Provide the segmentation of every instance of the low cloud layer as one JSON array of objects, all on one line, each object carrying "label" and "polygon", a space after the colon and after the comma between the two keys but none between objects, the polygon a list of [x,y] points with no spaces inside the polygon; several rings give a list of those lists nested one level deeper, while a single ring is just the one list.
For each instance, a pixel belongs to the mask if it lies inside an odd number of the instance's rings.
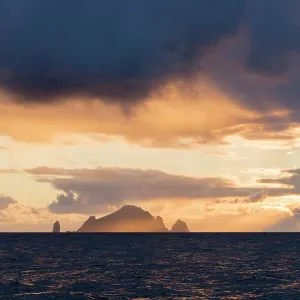
[{"label": "low cloud layer", "polygon": [[260,179],[259,182],[265,184],[273,184],[280,185],[286,187],[287,191],[289,191],[294,194],[300,194],[300,169],[291,169],[287,170],[283,170],[280,177],[274,178],[270,178]]},{"label": "low cloud layer", "polygon": [[[20,203],[9,197],[0,196],[0,221],[2,229],[11,228],[8,230],[50,230],[54,221],[60,220],[69,231],[78,228],[86,218],[86,214],[105,214],[113,211],[124,204],[134,204],[166,217],[167,222],[174,223],[174,218],[182,216],[192,224],[192,228],[196,231],[233,230],[277,230],[285,228],[293,229],[291,224],[298,225],[299,213],[297,181],[291,178],[300,176],[300,170],[284,170],[278,179],[261,179],[267,188],[239,186],[235,181],[224,178],[200,178],[175,175],[153,170],[126,169],[114,168],[84,169],[67,169],[40,167],[23,171],[39,182],[49,183],[57,190],[58,194],[56,199],[46,207],[37,208]],[[222,219],[230,221],[223,229]],[[294,195],[289,197],[274,197],[274,196]],[[291,188],[285,188],[280,184],[287,185]],[[233,227],[243,223],[243,227]],[[15,170],[10,170],[11,173],[21,171]],[[273,228],[268,225],[275,224]],[[207,220],[208,224],[203,224]]]},{"label": "low cloud layer", "polygon": [[247,197],[243,199],[234,199],[236,200],[229,202],[234,204],[241,203],[247,204],[263,202],[268,197],[268,193],[267,189],[262,189],[261,191],[257,191],[251,194]]},{"label": "low cloud layer", "polygon": [[291,212],[291,215],[289,215],[284,218],[278,222],[272,225],[267,228],[267,231],[276,232],[299,232],[300,230],[300,209],[299,205],[297,205],[290,208]]},{"label": "low cloud layer", "polygon": [[6,209],[9,205],[14,204],[18,203],[17,202],[17,201],[10,197],[2,195],[1,193],[0,195],[0,210],[2,210]]},{"label": "low cloud layer", "polygon": [[[221,143],[223,138],[227,133],[226,128],[248,119],[255,115],[232,102],[230,98],[214,87],[208,80],[203,79],[193,85],[190,90],[185,90],[180,83],[172,84],[160,91],[160,97],[153,97],[142,105],[138,105],[131,109],[131,115],[126,115],[118,105],[111,106],[95,100],[87,102],[81,98],[75,99],[54,105],[49,104],[39,105],[22,105],[11,102],[5,93],[2,97],[8,101],[0,102],[0,109],[2,113],[0,121],[0,134],[7,135],[26,142],[49,142],[53,136],[63,133],[76,133],[89,135],[97,138],[97,134],[120,136],[132,143],[137,143],[153,147],[188,147],[192,145]],[[224,107],[222,111],[217,110],[220,106]],[[209,117],[214,113],[214,118]]]},{"label": "low cloud layer", "polygon": [[68,230],[75,230],[79,228],[82,224],[85,221],[86,217],[82,215],[74,215],[70,214],[66,215],[58,215],[52,212],[46,207],[34,207],[27,204],[23,204],[7,196],[0,195],[0,228],[1,232],[7,232],[11,231],[20,232],[51,232],[53,224],[56,220],[60,221],[63,231]]},{"label": "low cloud layer", "polygon": [[108,168],[90,169],[75,169],[71,170],[63,169],[54,169],[43,167],[25,171],[35,176],[36,180],[49,183],[61,193],[54,202],[49,205],[51,211],[57,213],[97,213],[106,212],[109,207],[118,207],[125,203],[130,203],[160,200],[184,201],[196,199],[218,199],[223,198],[226,203],[226,198],[235,197],[241,197],[241,200],[235,200],[240,203],[255,203],[261,201],[266,197],[266,193],[257,188],[247,188],[239,187],[234,181],[223,178],[196,178],[169,174],[158,171],[148,170]]}]

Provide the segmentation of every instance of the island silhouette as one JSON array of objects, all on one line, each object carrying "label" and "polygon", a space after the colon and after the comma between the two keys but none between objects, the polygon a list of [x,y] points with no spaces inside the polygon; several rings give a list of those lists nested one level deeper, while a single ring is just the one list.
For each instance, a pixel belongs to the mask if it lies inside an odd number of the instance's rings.
[{"label": "island silhouette", "polygon": [[55,233],[60,233],[60,224],[57,220],[53,225],[53,229],[52,232]]},{"label": "island silhouette", "polygon": [[177,220],[170,231],[165,225],[162,217],[158,216],[154,217],[148,212],[139,207],[132,205],[125,205],[120,209],[113,213],[97,219],[95,216],[90,216],[84,223],[76,232],[190,232],[185,222]]}]

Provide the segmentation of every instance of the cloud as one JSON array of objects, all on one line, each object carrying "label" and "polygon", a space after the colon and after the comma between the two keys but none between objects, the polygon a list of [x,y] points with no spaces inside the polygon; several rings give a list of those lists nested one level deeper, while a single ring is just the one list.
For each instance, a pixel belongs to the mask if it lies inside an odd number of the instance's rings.
[{"label": "cloud", "polygon": [[6,209],[9,205],[17,203],[17,201],[10,197],[2,195],[1,193],[0,195],[0,210],[2,210]]},{"label": "cloud", "polygon": [[59,220],[62,226],[62,231],[69,230],[77,230],[80,226],[86,219],[86,217],[82,215],[74,215],[70,214],[66,215],[58,215],[52,212],[46,207],[33,207],[27,204],[23,204],[9,197],[4,196],[0,194],[0,227],[2,232],[9,231],[23,232],[27,231],[44,232],[48,232],[52,231],[52,226],[55,221]]},{"label": "cloud", "polygon": [[279,176],[277,176],[274,178],[267,178],[259,179],[258,182],[266,185],[271,187],[273,188],[268,189],[270,195],[278,196],[289,195],[299,195],[300,193],[300,169],[288,169],[286,170],[282,170],[282,171]]},{"label": "cloud", "polygon": [[270,184],[275,184],[285,186],[289,188],[293,193],[298,194],[300,193],[300,169],[290,169],[288,170],[284,170],[281,172],[281,176],[276,178],[269,178],[259,179],[258,181],[259,183]]},{"label": "cloud", "polygon": [[210,0],[199,1],[192,0],[187,4],[179,0],[155,1],[133,0],[128,3],[118,1],[90,2],[83,3],[77,0],[66,3],[57,0],[49,3],[43,3],[37,0],[20,1],[16,3],[6,0],[1,2],[0,13],[0,84],[6,89],[28,100],[41,102],[52,99],[56,96],[64,96],[72,94],[96,95],[105,100],[121,102],[131,102],[145,98],[151,90],[169,79],[187,77],[199,68],[198,61],[205,52],[216,46],[221,39],[236,32],[245,4],[245,0],[230,0],[226,1]]},{"label": "cloud", "polygon": [[14,174],[20,172],[18,170],[12,169],[0,169],[0,174]]},{"label": "cloud", "polygon": [[254,202],[258,202],[263,200],[267,198],[268,197],[268,193],[267,189],[264,189],[259,192],[258,192],[252,194],[247,198],[248,202],[252,203]]},{"label": "cloud", "polygon": [[[227,135],[239,135],[249,140],[264,140],[281,142],[291,146],[300,136],[291,130],[300,126],[299,99],[300,56],[299,33],[300,6],[298,0],[267,0],[189,1],[188,5],[179,0],[162,2],[133,0],[128,4],[113,1],[84,3],[77,0],[69,4],[56,1],[46,4],[36,0],[18,1],[18,6],[7,0],[1,2],[0,13],[0,64],[1,108],[0,133],[27,142],[49,141],[52,137],[63,132],[92,133],[122,136],[131,142],[154,147],[191,147],[203,144],[222,144]],[[129,114],[124,112],[124,105],[131,108]],[[21,101],[21,105],[16,105],[15,100]],[[55,98],[64,102],[51,101]]]},{"label": "cloud", "polygon": [[284,2],[277,0],[258,1],[254,0],[247,3],[240,26],[239,33],[235,38],[221,42],[214,52],[205,54],[201,64],[215,85],[222,88],[223,92],[231,95],[243,106],[261,113],[260,117],[244,124],[246,130],[239,133],[247,139],[260,140],[293,140],[296,134],[289,131],[299,125],[300,118],[299,101],[300,92],[299,87],[300,44],[299,40],[300,32],[299,28],[300,6],[298,0],[289,0]]},{"label": "cloud", "polygon": [[[151,170],[146,171],[125,169],[98,169],[94,170],[78,169],[72,170],[41,167],[26,171],[38,180],[51,183],[59,192],[57,199],[47,207],[35,207],[17,202],[8,197],[2,197],[10,200],[0,210],[0,222],[2,231],[51,231],[53,223],[58,219],[62,225],[63,230],[75,230],[87,219],[86,214],[104,214],[114,211],[123,204],[125,198],[130,203],[139,205],[153,213],[162,215],[168,224],[172,225],[179,216],[188,222],[193,231],[211,231],[262,230],[266,225],[286,217],[287,213],[281,209],[276,209],[276,202],[274,206],[266,207],[267,190],[250,189],[236,185],[233,181],[220,178],[193,178],[168,174]],[[241,200],[227,201],[228,197],[239,197]],[[296,206],[293,211],[297,212]]]},{"label": "cloud", "polygon": [[237,199],[231,203],[256,203],[263,202],[268,196],[268,191],[267,189],[263,189],[260,191],[258,191],[251,194],[246,198],[241,200]]},{"label": "cloud", "polygon": [[35,179],[41,182],[48,182],[56,189],[61,192],[55,201],[49,205],[50,210],[56,213],[88,213],[105,212],[110,207],[118,207],[125,203],[130,203],[163,200],[181,201],[205,199],[218,199],[232,197],[248,197],[246,202],[258,202],[266,195],[261,193],[261,189],[255,188],[240,187],[232,180],[224,178],[216,178],[210,177],[199,178],[168,174],[160,171],[150,170],[110,168],[86,169],[56,169],[44,167],[26,170],[26,172],[34,176]]},{"label": "cloud", "polygon": [[289,209],[291,213],[281,220],[272,225],[267,228],[267,231],[276,232],[299,232],[300,230],[300,208],[299,204],[294,206]]},{"label": "cloud", "polygon": [[[210,81],[203,78],[192,86],[186,91],[179,82],[168,85],[156,95],[152,95],[145,104],[136,105],[131,111],[131,115],[127,115],[116,105],[107,105],[94,99],[86,103],[83,98],[54,105],[23,105],[12,103],[7,95],[2,95],[6,101],[0,102],[0,109],[3,114],[0,120],[0,134],[13,136],[16,140],[28,142],[48,142],[57,135],[75,133],[89,135],[97,140],[97,134],[121,137],[132,143],[138,143],[144,146],[184,148],[195,147],[201,144],[216,144],[223,143],[223,129],[253,117],[254,113],[249,112],[238,105],[231,98],[212,86]],[[223,107],[222,111],[218,110],[219,106]],[[214,114],[214,118],[209,117]]]},{"label": "cloud", "polygon": [[247,58],[247,67],[251,70],[269,75],[276,75],[284,73],[287,69],[288,65],[288,57],[291,51],[300,52],[300,41],[299,43],[300,30],[298,20],[300,13],[300,3],[296,0],[288,0],[283,2],[279,0],[268,0],[266,1],[252,0],[247,2],[249,14],[245,21],[247,24],[249,29],[250,47],[250,52]]},{"label": "cloud", "polygon": [[[152,90],[174,78],[190,79],[189,75],[203,71],[201,60],[205,55],[213,52],[224,39],[242,31],[247,35],[248,48],[246,52],[237,56],[243,59],[239,62],[246,72],[254,72],[267,77],[281,75],[287,71],[290,54],[300,50],[298,21],[300,13],[300,6],[297,0],[272,0],[258,1],[234,0],[222,1],[218,0],[190,1],[188,5],[179,0],[156,1],[134,0],[127,4],[113,1],[83,3],[77,0],[70,3],[63,3],[56,1],[46,4],[36,0],[31,0],[24,3],[19,0],[17,5],[7,0],[1,2],[0,23],[0,84],[6,89],[28,100],[42,102],[57,96],[64,96],[74,94],[95,95],[107,101],[126,102],[132,103],[145,99]],[[229,60],[233,57],[227,53]],[[282,86],[283,94],[286,87]]]}]

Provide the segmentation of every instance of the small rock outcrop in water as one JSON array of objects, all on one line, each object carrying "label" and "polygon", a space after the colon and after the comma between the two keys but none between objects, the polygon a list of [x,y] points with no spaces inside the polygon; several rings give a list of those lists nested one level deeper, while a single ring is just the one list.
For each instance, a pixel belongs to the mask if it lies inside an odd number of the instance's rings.
[{"label": "small rock outcrop in water", "polygon": [[186,223],[182,221],[179,218],[174,225],[172,227],[171,232],[189,232],[189,230]]},{"label": "small rock outcrop in water", "polygon": [[[94,216],[89,217],[84,223],[78,230],[78,232],[169,232],[164,223],[163,219],[159,216],[155,217],[151,215],[148,211],[143,210],[142,208],[131,205],[126,205],[122,207],[122,208],[115,212],[98,219]],[[187,225],[179,219],[173,227],[171,231],[176,232],[189,232]]]},{"label": "small rock outcrop in water", "polygon": [[60,232],[60,224],[57,220],[53,225],[53,231],[51,232],[58,233]]}]

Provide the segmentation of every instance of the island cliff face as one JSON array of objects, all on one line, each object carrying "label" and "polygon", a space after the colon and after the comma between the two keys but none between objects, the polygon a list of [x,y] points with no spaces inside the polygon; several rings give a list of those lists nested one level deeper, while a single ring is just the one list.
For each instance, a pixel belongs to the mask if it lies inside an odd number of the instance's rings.
[{"label": "island cliff face", "polygon": [[119,210],[111,214],[98,219],[95,218],[95,216],[91,216],[78,230],[78,232],[166,232],[170,231],[165,227],[163,220],[160,216],[154,217],[150,213],[146,211],[141,208],[131,205],[126,205]]}]

